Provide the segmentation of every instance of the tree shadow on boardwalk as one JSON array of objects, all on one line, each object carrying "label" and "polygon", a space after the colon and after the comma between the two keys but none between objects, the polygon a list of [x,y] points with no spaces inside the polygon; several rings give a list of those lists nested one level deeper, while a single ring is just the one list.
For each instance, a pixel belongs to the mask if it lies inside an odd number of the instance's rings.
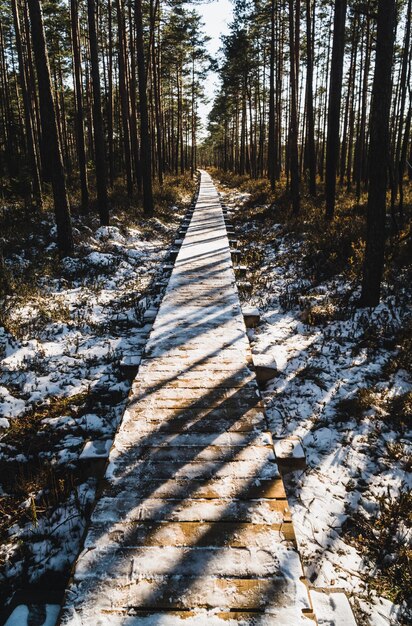
[{"label": "tree shadow on boardwalk", "polygon": [[[119,615],[119,624],[128,615],[151,615],[150,625],[161,624],[165,616],[179,610],[187,616],[193,611],[203,609],[250,616],[249,624],[273,624],[278,614],[291,610],[299,618],[309,608],[306,589],[300,579],[302,572],[298,555],[295,549],[287,504],[270,440],[265,433],[267,426],[256,381],[250,368],[251,357],[235,286],[230,254],[222,216],[210,214],[192,221],[190,233],[216,232],[216,237],[191,242],[190,236],[177,261],[157,319],[154,325],[124,419],[112,450],[104,488],[95,508],[85,546],[67,594],[63,624],[94,624],[105,616]],[[218,201],[204,200],[198,202],[200,211],[219,208]]]},{"label": "tree shadow on boardwalk", "polygon": [[[126,520],[136,529],[115,541],[115,551],[126,549],[119,562],[113,563],[104,550],[94,550],[89,572],[82,572],[83,581],[76,582],[69,592],[67,604],[87,604],[87,597],[103,598],[105,585],[101,577],[94,578],[95,572],[102,572],[107,579],[126,578],[123,590],[133,588],[133,583],[127,573],[132,545],[156,545],[156,535],[162,532],[165,521],[178,518],[182,503],[188,502],[194,497],[200,481],[211,480],[222,475],[227,464],[235,462],[243,446],[222,448],[220,456],[199,473],[196,480],[184,479],[173,490],[173,499],[158,500],[158,512],[151,510],[149,518],[142,523],[141,518],[146,503],[156,498],[156,489],[160,484],[150,478],[156,465],[164,465],[163,480],[165,485],[199,457],[223,432],[237,432],[250,447],[266,427],[264,415],[256,408],[259,404],[257,389],[253,384],[254,398],[249,394],[247,404],[243,396],[245,387],[250,390],[250,382],[240,387],[239,376],[245,369],[240,368],[224,379],[223,386],[216,389],[199,391],[200,397],[183,409],[177,409],[168,421],[158,423],[152,432],[142,433],[137,444],[121,452],[116,464],[122,468],[116,479],[117,487],[108,488],[111,501],[101,499],[95,512],[109,511],[108,520],[92,523],[93,544],[104,545],[106,540],[113,541],[113,534],[119,533],[119,522]],[[271,481],[263,477],[278,474],[273,460],[264,460],[255,467],[255,471],[225,503],[211,524],[205,525],[204,530],[195,542],[183,543],[193,548],[213,545],[222,546],[231,544],[256,506],[256,498],[264,498]],[[178,599],[199,586],[202,576],[181,576],[192,562],[194,553],[182,550],[182,555],[167,572],[165,579],[153,589],[146,590],[143,610],[181,608]],[[261,611],[267,603],[279,603],[291,581],[281,575],[268,577],[256,584],[253,604]],[[163,453],[168,442],[184,433],[188,436],[210,433],[210,437],[202,446],[188,447],[184,459],[176,458],[166,466]],[[284,541],[283,514],[272,528],[280,541]],[[205,570],[217,553],[211,550],[202,554],[201,569]],[[254,408],[256,412],[254,423],[245,426],[242,422]],[[139,608],[129,601],[126,606],[115,606],[114,611]],[[126,484],[125,497],[122,501],[121,513],[116,511],[122,491]],[[163,446],[151,448],[160,434],[164,437]],[[207,361],[208,357],[187,368],[187,372]],[[225,399],[225,390],[237,389],[229,399]],[[286,564],[279,563],[278,570],[288,572]],[[218,539],[215,528],[220,521],[225,527],[220,526]],[[134,493],[126,488],[134,484]],[[109,583],[107,592],[112,594],[113,590]],[[157,384],[153,389],[153,394],[159,389]],[[110,520],[110,511],[116,514]],[[170,602],[171,593],[175,600]],[[213,408],[207,408],[212,401]],[[136,473],[136,459],[139,467]],[[249,607],[240,606],[244,611]]]}]

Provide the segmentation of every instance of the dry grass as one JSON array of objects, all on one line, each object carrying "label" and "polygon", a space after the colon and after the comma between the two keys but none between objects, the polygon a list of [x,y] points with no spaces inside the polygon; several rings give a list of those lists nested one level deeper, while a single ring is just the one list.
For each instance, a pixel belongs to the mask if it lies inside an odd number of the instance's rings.
[{"label": "dry grass", "polygon": [[378,594],[386,597],[396,603],[406,602],[411,604],[412,574],[412,549],[407,539],[407,535],[412,526],[412,491],[405,490],[393,497],[389,492],[378,498],[378,508],[377,512],[368,517],[358,512],[348,518],[344,525],[345,538],[361,552],[365,558],[377,565],[374,574],[368,581],[371,588],[375,589]]},{"label": "dry grass", "polygon": [[[2,485],[7,495],[0,497],[0,520],[0,539],[6,540],[9,527],[16,523],[23,524],[28,521],[36,525],[38,517],[66,500],[69,494],[73,492],[76,481],[75,473],[65,467],[54,465],[44,458],[43,453],[52,451],[61,439],[62,433],[41,423],[46,418],[55,418],[62,415],[72,417],[75,421],[89,410],[92,397],[86,392],[67,398],[53,397],[43,404],[30,410],[18,419],[11,420],[10,426],[2,438],[2,444],[9,452],[9,460],[0,460],[0,473],[2,477]],[[32,499],[31,507],[22,505]]]},{"label": "dry grass", "polygon": [[[90,395],[86,392],[69,398],[63,398],[53,397],[43,404],[30,410],[24,415],[16,419],[11,420],[10,426],[2,438],[2,443],[13,453],[8,461],[0,461],[2,483],[10,499],[14,499],[16,509],[32,494],[42,491],[45,498],[52,496],[52,500],[56,501],[57,494],[66,497],[67,489],[60,490],[57,480],[63,480],[64,485],[72,482],[72,475],[63,469],[59,470],[52,466],[48,460],[43,460],[43,453],[52,451],[61,439],[61,432],[43,424],[42,420],[49,418],[55,418],[63,415],[77,419],[87,412],[90,405]],[[75,429],[71,434],[76,435]]]},{"label": "dry grass", "polygon": [[365,388],[359,388],[354,396],[340,400],[335,409],[336,418],[340,421],[349,421],[354,419],[359,423],[361,422],[364,416],[365,412],[373,407],[380,408],[383,402],[380,396],[376,392],[374,388],[363,387]]},{"label": "dry grass", "polygon": [[[236,188],[250,195],[235,218],[239,226],[252,221],[261,227],[260,235],[264,237],[264,231],[277,223],[283,224],[286,230],[297,238],[304,238],[304,250],[302,250],[302,268],[305,273],[315,284],[341,273],[354,281],[358,280],[362,269],[363,256],[364,250],[367,194],[363,193],[359,201],[354,194],[341,187],[337,188],[336,208],[334,220],[329,221],[324,218],[325,203],[323,185],[318,182],[318,196],[314,199],[303,193],[301,197],[301,214],[296,217],[291,212],[289,194],[286,189],[286,180],[281,180],[276,191],[272,193],[269,183],[266,179],[253,180],[248,177],[212,169],[210,174],[228,189]],[[411,276],[412,244],[412,234],[409,217],[412,213],[412,184],[405,186],[405,225],[398,232],[391,232],[388,239],[386,277],[389,282],[395,282],[401,269],[408,268]]]},{"label": "dry grass", "polygon": [[[39,293],[38,283],[40,278],[45,277],[57,278],[62,274],[57,250],[45,250],[53,240],[50,231],[54,224],[53,210],[51,197],[45,195],[45,207],[42,211],[28,210],[23,202],[11,204],[0,208],[0,230],[2,237],[0,244],[0,299],[12,294],[27,298],[35,296]],[[183,214],[196,188],[197,181],[187,174],[178,176],[166,176],[162,188],[155,182],[154,189],[155,220],[145,217],[142,210],[142,199],[139,194],[129,198],[125,192],[123,181],[117,181],[110,195],[111,213],[112,224],[120,228],[132,226],[140,228],[147,239],[152,238],[154,233],[163,236],[166,242],[171,238],[173,234],[167,234],[162,225],[166,225],[171,221],[172,211],[179,216]],[[74,242],[78,246],[91,235],[91,230],[98,228],[99,222],[95,209],[95,202],[91,201],[91,213],[86,216],[80,216],[77,207],[77,190],[73,197]],[[15,261],[11,265],[8,260],[15,260],[18,255],[23,261],[20,267]]]}]

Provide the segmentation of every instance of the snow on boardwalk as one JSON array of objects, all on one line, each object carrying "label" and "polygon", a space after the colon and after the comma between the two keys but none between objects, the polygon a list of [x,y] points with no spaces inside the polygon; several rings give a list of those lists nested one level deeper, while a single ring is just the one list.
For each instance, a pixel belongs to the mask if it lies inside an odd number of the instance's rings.
[{"label": "snow on boardwalk", "polygon": [[85,543],[66,596],[62,624],[84,626],[141,626],[211,625],[278,626],[310,622],[302,612],[310,609],[298,553],[294,547],[290,516],[254,374],[250,369],[251,355],[238,297],[222,209],[210,176],[202,171],[198,201],[155,323],[130,397],[130,401],[110,455],[104,490],[95,508]]}]

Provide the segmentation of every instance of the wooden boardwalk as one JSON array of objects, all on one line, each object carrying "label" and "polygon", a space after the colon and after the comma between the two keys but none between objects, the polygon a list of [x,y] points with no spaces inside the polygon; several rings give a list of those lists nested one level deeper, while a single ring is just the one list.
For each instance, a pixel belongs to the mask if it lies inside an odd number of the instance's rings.
[{"label": "wooden boardwalk", "polygon": [[61,623],[80,626],[203,625],[294,626],[301,623],[314,624],[308,617],[310,606],[297,551],[287,503],[255,378],[251,368],[251,355],[237,292],[225,224],[217,192],[208,173],[202,172],[198,201],[152,331],[119,433],[111,450],[106,485],[94,511],[82,554],[79,558],[66,597]]}]

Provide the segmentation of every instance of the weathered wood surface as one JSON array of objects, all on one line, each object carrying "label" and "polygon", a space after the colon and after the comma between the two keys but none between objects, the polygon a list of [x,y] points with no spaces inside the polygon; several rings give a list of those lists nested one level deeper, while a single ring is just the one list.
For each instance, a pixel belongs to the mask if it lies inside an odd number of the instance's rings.
[{"label": "weathered wood surface", "polygon": [[283,484],[279,474],[252,365],[250,350],[238,297],[225,223],[219,198],[209,175],[202,171],[198,200],[145,351],[122,424],[111,450],[104,491],[96,506],[85,542],[66,595],[62,624],[73,626],[121,625],[125,626],[195,624],[208,626],[222,624],[277,626],[306,623],[310,605],[296,546]]}]

